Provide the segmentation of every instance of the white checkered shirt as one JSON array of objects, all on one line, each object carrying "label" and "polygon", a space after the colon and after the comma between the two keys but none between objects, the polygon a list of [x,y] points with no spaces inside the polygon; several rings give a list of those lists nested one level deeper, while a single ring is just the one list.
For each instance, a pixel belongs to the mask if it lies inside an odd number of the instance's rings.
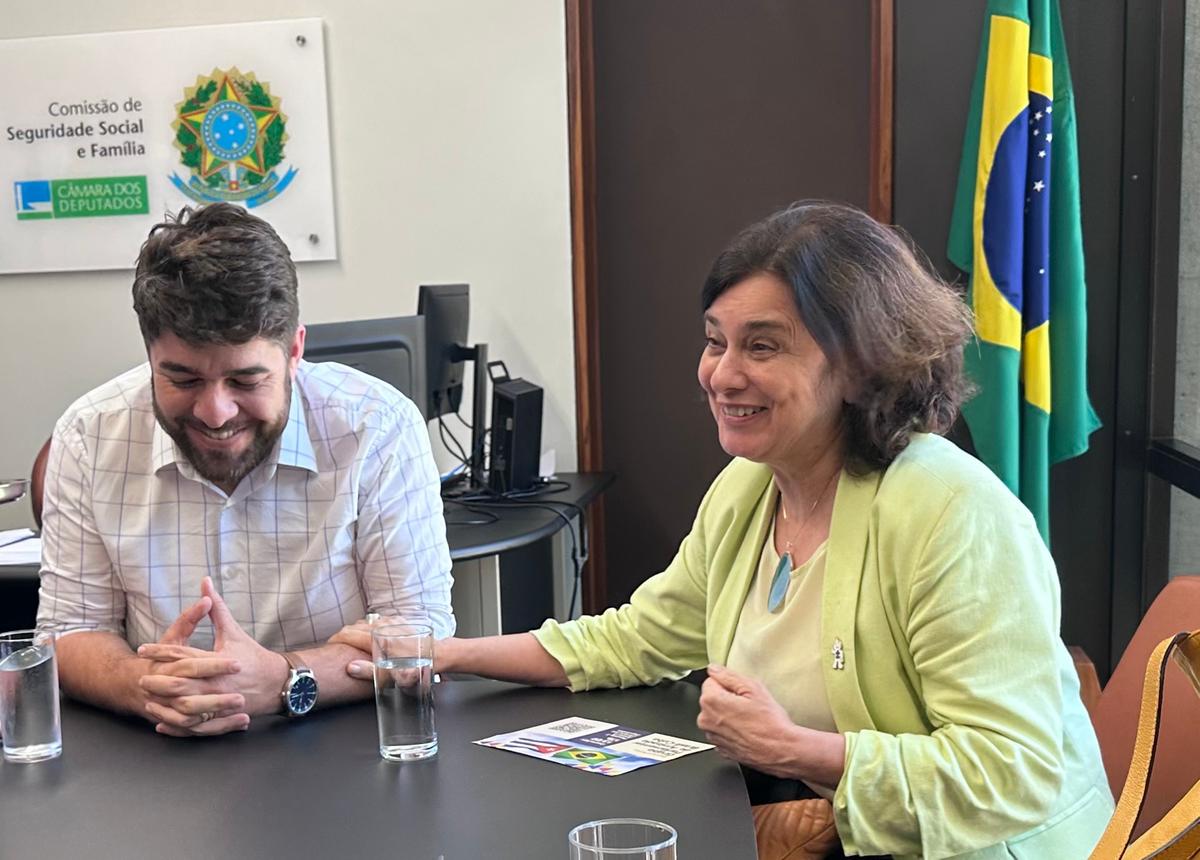
[{"label": "white checkered shirt", "polygon": [[[199,598],[202,577],[210,574],[238,623],[261,644],[274,650],[293,650],[322,642],[369,611],[399,614],[420,609],[431,617],[438,637],[453,633],[450,563],[437,473],[424,420],[414,404],[389,386],[342,364],[299,363],[287,425],[272,454],[241,481],[230,496],[198,474],[153,416],[149,365],[137,367],[77,400],[55,426],[46,477],[39,622],[63,629],[92,628],[120,633],[133,646],[158,640],[183,609]],[[206,620],[191,640],[196,647],[212,648],[213,629]]]}]

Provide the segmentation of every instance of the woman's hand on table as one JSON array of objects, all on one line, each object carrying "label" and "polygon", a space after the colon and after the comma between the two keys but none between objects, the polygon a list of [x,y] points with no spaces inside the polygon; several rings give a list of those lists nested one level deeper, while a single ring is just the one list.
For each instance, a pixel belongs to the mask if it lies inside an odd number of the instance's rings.
[{"label": "woman's hand on table", "polygon": [[345,644],[363,653],[362,655],[351,660],[346,667],[347,675],[358,680],[373,681],[371,629],[381,621],[372,617],[372,620],[363,619],[345,626],[328,640],[330,644]]},{"label": "woman's hand on table", "polygon": [[723,756],[776,777],[799,779],[834,786],[840,781],[843,768],[845,744],[841,734],[811,730],[796,725],[763,684],[718,665],[710,665],[700,696],[701,712],[696,723]]},{"label": "woman's hand on table", "polygon": [[371,631],[372,625],[365,620],[359,620],[353,624],[345,626],[328,640],[330,644],[345,644],[358,650],[369,656],[372,650],[371,637]]},{"label": "woman's hand on table", "polygon": [[[346,667],[347,675],[358,680],[369,681],[373,680],[371,631],[373,627],[392,622],[402,621],[404,619],[384,616],[369,621],[364,619],[344,627],[328,640],[330,644],[344,644],[363,652],[361,656],[350,661]],[[435,658],[434,673],[445,671],[446,660],[444,655],[453,648],[454,638],[436,640],[434,652]]]}]

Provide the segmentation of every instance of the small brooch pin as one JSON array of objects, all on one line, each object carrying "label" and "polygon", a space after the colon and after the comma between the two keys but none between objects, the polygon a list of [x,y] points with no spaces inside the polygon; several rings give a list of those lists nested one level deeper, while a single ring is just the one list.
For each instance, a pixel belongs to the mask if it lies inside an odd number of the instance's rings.
[{"label": "small brooch pin", "polygon": [[839,638],[835,638],[832,648],[832,659],[833,657],[832,668],[835,670],[844,670],[845,666],[845,658],[843,641]]}]

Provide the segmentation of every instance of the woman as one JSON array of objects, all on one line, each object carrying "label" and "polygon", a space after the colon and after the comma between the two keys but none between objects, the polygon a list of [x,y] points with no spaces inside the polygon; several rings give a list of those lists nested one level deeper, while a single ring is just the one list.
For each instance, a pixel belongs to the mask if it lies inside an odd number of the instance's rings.
[{"label": "woman", "polygon": [[[797,781],[832,801],[838,836],[846,855],[1086,858],[1112,812],[1112,800],[1071,661],[1059,638],[1059,588],[1054,565],[1028,512],[985,467],[936,434],[950,427],[967,387],[961,375],[962,348],[971,331],[965,309],[953,291],[928,273],[897,233],[847,205],[799,203],[747,229],[718,257],[703,288],[705,342],[698,373],[731,464],[713,482],[674,561],[618,609],[526,634],[440,643],[438,668],[577,690],[656,683],[709,664],[698,724],[724,754],[770,777]],[[347,628],[341,640],[369,649],[364,631]],[[370,664],[356,663],[350,673],[366,678]]]}]

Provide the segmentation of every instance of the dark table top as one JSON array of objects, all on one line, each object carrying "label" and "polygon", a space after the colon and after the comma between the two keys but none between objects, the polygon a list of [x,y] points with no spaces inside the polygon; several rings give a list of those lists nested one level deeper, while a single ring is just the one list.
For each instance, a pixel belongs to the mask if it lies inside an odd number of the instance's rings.
[{"label": "dark table top", "polygon": [[62,759],[34,765],[0,764],[0,857],[398,858],[457,860],[567,857],[566,833],[575,825],[594,818],[633,816],[665,821],[678,829],[680,860],[739,860],[756,857],[750,808],[738,768],[710,750],[616,777],[606,777],[470,743],[574,714],[703,741],[695,723],[699,690],[684,682],[640,689],[576,694],[483,681],[451,681],[436,687],[439,756],[426,762],[398,764],[379,759],[374,705],[367,702],[321,712],[299,721],[263,717],[247,732],[210,739],[179,740],[157,735],[149,724],[64,701]]}]

